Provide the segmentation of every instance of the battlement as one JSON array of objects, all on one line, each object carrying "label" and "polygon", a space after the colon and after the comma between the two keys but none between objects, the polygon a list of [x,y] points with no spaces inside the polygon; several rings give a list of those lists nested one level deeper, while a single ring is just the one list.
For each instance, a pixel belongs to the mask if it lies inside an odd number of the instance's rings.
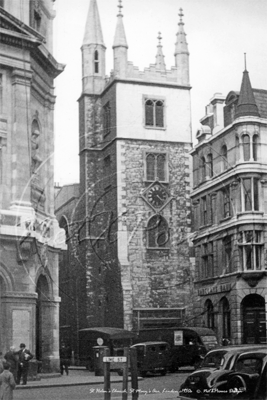
[{"label": "battlement", "polygon": [[[106,83],[105,87],[107,87],[114,79],[119,78],[129,80],[143,81],[147,83],[151,82],[167,84],[175,84],[180,85],[178,81],[178,71],[177,67],[173,67],[169,70],[158,69],[155,64],[150,64],[150,66],[146,68],[142,71],[136,66],[131,62],[127,62],[127,68],[126,73],[123,77],[120,73],[115,73],[114,70],[111,70],[110,76],[106,78]],[[184,85],[187,86],[189,85]]]}]

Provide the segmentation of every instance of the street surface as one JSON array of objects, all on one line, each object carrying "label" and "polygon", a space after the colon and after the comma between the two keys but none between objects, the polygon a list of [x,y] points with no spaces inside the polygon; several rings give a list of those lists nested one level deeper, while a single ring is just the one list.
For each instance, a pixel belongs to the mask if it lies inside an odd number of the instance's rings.
[{"label": "street surface", "polygon": [[[97,385],[92,385],[71,386],[65,387],[55,387],[30,389],[14,390],[14,400],[73,400],[104,399],[103,385]],[[167,393],[175,393],[175,399],[178,394],[177,392],[181,384],[186,378],[188,374],[188,371],[185,372],[173,373],[162,377],[161,375],[149,375],[142,380],[138,381],[140,396],[145,395],[149,400],[153,400],[153,396],[157,394],[157,398],[162,396],[162,399],[166,398]],[[117,383],[111,383],[111,393],[112,391],[111,400],[122,400],[122,382]],[[79,371],[70,371],[70,374],[86,374],[87,370],[81,370]],[[131,382],[129,382],[128,391],[129,393],[131,388]],[[132,399],[131,394],[128,394],[128,400]]]}]

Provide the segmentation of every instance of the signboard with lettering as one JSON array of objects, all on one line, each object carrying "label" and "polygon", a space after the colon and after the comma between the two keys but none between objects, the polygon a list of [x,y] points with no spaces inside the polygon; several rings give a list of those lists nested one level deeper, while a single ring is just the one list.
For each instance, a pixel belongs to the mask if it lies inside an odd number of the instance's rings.
[{"label": "signboard with lettering", "polygon": [[226,292],[231,290],[231,285],[230,283],[226,283],[224,284],[213,286],[202,288],[198,290],[198,294],[199,296],[203,296],[213,294],[219,293]]},{"label": "signboard with lettering", "polygon": [[127,357],[121,356],[122,357],[118,357],[114,356],[116,357],[105,356],[104,358],[103,356],[103,362],[111,362],[109,363],[113,362],[120,363],[127,362]]},{"label": "signboard with lettering", "polygon": [[183,331],[174,331],[174,345],[178,346],[179,345],[183,345]]}]

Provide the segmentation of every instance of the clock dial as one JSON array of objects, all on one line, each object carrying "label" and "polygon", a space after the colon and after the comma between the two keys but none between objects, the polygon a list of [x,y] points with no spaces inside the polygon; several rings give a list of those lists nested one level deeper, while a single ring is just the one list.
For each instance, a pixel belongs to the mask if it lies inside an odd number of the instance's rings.
[{"label": "clock dial", "polygon": [[162,207],[165,202],[167,198],[167,192],[162,187],[158,185],[154,185],[153,187],[149,189],[147,197],[149,203],[155,207]]}]

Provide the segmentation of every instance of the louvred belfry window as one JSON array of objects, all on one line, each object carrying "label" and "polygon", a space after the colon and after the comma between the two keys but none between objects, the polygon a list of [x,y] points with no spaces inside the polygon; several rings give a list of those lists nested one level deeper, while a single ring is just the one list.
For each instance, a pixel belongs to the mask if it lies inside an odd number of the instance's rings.
[{"label": "louvred belfry window", "polygon": [[164,128],[164,101],[160,100],[150,99],[146,99],[145,104],[145,126],[150,127]]}]

